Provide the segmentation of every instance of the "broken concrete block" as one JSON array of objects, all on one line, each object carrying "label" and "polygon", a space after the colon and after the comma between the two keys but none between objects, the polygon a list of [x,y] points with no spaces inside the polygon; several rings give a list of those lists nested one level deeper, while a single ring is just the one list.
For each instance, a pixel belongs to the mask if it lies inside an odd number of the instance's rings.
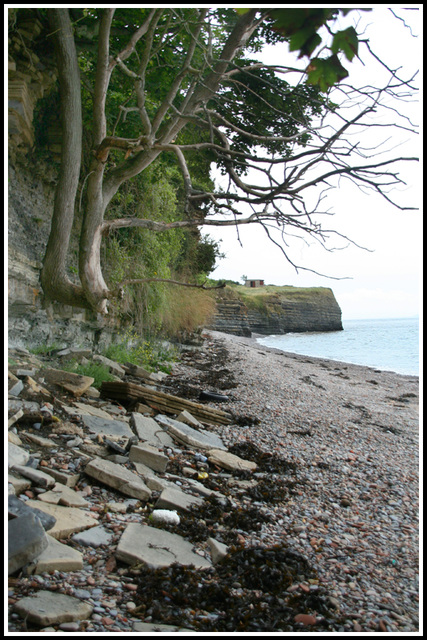
[{"label": "broken concrete block", "polygon": [[108,485],[120,491],[126,495],[145,501],[149,499],[151,495],[151,490],[147,487],[139,476],[122,466],[114,463],[110,461],[97,458],[89,462],[85,468],[85,473]]},{"label": "broken concrete block", "polygon": [[141,462],[150,468],[161,473],[165,471],[169,460],[167,456],[162,453],[157,449],[148,444],[144,444],[142,445],[134,445],[130,448],[129,455],[129,459],[133,462]]},{"label": "broken concrete block", "polygon": [[180,536],[161,529],[135,523],[129,523],[120,539],[116,552],[117,559],[132,565],[143,561],[152,569],[169,566],[176,562],[183,565],[193,565],[197,568],[211,567],[210,561],[194,552],[192,544]]},{"label": "broken concrete block", "polygon": [[39,555],[48,545],[46,533],[39,519],[35,514],[31,513],[13,519],[8,522],[8,573],[9,575],[21,568]]},{"label": "broken concrete block", "polygon": [[92,606],[74,597],[40,589],[35,595],[24,598],[18,601],[13,607],[13,611],[19,614],[30,622],[43,627],[50,625],[86,619],[90,616],[93,610]]}]

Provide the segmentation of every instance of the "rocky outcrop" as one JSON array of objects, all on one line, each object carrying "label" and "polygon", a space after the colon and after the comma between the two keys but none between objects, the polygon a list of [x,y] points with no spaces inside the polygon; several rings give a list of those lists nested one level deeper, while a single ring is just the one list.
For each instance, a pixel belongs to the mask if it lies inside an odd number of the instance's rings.
[{"label": "rocky outcrop", "polygon": [[236,335],[249,336],[253,333],[265,335],[280,334],[291,332],[330,331],[342,330],[341,310],[331,289],[322,287],[306,289],[294,287],[276,287],[268,286],[265,294],[257,293],[256,297],[247,297],[234,291],[231,298],[228,291],[225,297],[218,297],[215,314],[208,328]]}]

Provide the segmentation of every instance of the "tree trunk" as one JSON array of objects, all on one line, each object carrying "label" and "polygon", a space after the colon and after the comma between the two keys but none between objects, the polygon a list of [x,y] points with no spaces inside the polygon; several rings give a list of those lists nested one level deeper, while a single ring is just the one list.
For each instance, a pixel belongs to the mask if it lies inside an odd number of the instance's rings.
[{"label": "tree trunk", "polygon": [[68,9],[49,9],[48,14],[54,40],[60,87],[62,131],[61,162],[58,184],[56,189],[51,227],[41,274],[41,282],[46,298],[77,307],[90,307],[81,287],[74,284],[69,280],[66,271],[67,256],[74,217],[74,209],[81,163],[82,143],[82,123],[80,77],[74,40]]}]

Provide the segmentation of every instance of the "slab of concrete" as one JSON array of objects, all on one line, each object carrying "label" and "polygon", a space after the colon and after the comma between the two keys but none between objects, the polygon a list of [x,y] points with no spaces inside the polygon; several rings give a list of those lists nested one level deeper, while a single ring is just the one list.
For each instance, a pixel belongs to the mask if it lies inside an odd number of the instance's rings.
[{"label": "slab of concrete", "polygon": [[153,569],[167,567],[176,562],[183,565],[192,565],[196,568],[211,567],[210,561],[194,552],[191,543],[180,536],[161,529],[130,522],[122,535],[116,550],[116,558],[131,565],[143,562]]},{"label": "slab of concrete", "polygon": [[133,462],[141,462],[155,471],[162,473],[166,470],[169,459],[167,456],[162,453],[156,448],[147,443],[140,445],[134,445],[130,448],[129,455],[129,459]]},{"label": "slab of concrete", "polygon": [[27,574],[39,574],[56,570],[61,571],[78,571],[83,569],[83,554],[76,549],[60,542],[47,533],[48,545],[44,551],[27,566]]},{"label": "slab of concrete", "polygon": [[162,427],[166,429],[171,436],[180,442],[202,450],[217,449],[226,449],[220,437],[214,433],[206,430],[197,430],[186,424],[186,423],[175,420],[164,415],[158,415],[155,419]]},{"label": "slab of concrete", "polygon": [[43,527],[46,531],[52,529],[56,522],[56,518],[48,514],[37,508],[32,508],[25,502],[13,495],[8,495],[8,516],[11,518],[18,518],[25,515],[33,514],[39,518]]},{"label": "slab of concrete", "polygon": [[169,509],[173,510],[175,509],[187,511],[194,506],[201,506],[204,499],[187,494],[177,488],[175,489],[167,488],[162,491],[155,505],[155,508],[162,509]]},{"label": "slab of concrete", "polygon": [[87,603],[82,601],[77,598],[44,590],[40,590],[35,595],[24,598],[18,601],[13,607],[13,611],[25,618],[30,622],[43,627],[50,625],[86,619],[92,614],[93,607]]},{"label": "slab of concrete", "polygon": [[147,416],[141,415],[141,413],[133,412],[130,419],[130,424],[134,427],[139,439],[152,445],[159,447],[165,446],[174,447],[174,440],[166,433],[164,429],[160,428],[158,423],[152,418]]},{"label": "slab of concrete", "polygon": [[51,536],[57,539],[65,538],[74,533],[96,526],[99,522],[89,513],[77,508],[71,507],[60,506],[33,500],[28,500],[26,504],[31,507],[35,507],[56,518],[56,522],[53,528],[48,532]]},{"label": "slab of concrete", "polygon": [[47,535],[40,521],[35,514],[30,513],[8,521],[8,573],[9,575],[21,568],[39,555],[48,545]]},{"label": "slab of concrete", "polygon": [[88,463],[85,468],[85,473],[90,476],[118,490],[125,495],[144,501],[148,500],[151,495],[151,491],[139,476],[121,465],[112,462],[108,460],[104,460],[97,458]]},{"label": "slab of concrete", "polygon": [[102,545],[106,545],[110,544],[113,534],[107,530],[104,526],[100,525],[85,531],[83,531],[72,536],[72,540],[78,544],[85,546],[89,546],[97,548]]},{"label": "slab of concrete", "polygon": [[87,415],[83,415],[82,418],[84,424],[91,433],[93,433],[107,436],[122,436],[130,438],[134,435],[128,424],[121,420],[106,419],[95,416]]}]

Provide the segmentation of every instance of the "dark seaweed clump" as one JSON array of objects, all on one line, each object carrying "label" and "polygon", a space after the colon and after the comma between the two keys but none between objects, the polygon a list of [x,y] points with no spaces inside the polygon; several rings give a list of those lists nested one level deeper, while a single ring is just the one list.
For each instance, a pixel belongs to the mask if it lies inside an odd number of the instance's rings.
[{"label": "dark seaweed clump", "polygon": [[331,631],[337,628],[338,620],[332,619],[325,588],[319,586],[315,592],[297,591],[291,594],[286,590],[295,583],[317,577],[315,572],[304,557],[282,544],[268,548],[256,547],[252,548],[232,547],[225,559],[214,568],[200,569],[175,564],[167,568],[152,570],[144,568],[138,578],[138,589],[135,595],[141,603],[137,610],[143,619],[149,616],[154,623],[169,624],[204,632],[231,631],[302,631],[301,625],[293,620],[297,613],[313,613],[317,618],[316,631]]},{"label": "dark seaweed clump", "polygon": [[295,472],[298,468],[298,464],[297,463],[261,450],[257,446],[250,442],[241,442],[230,446],[228,450],[233,454],[245,459],[250,460],[257,463],[258,467],[256,471],[260,472],[275,473],[282,474]]},{"label": "dark seaweed clump", "polygon": [[204,504],[191,509],[187,512],[181,514],[181,521],[179,525],[172,525],[164,523],[150,524],[177,534],[192,542],[206,541],[210,537],[214,537],[225,544],[230,545],[237,544],[239,531],[248,532],[260,530],[263,523],[270,520],[269,516],[250,506],[240,506],[236,508],[232,506],[229,500],[219,501],[214,495],[204,499]]}]

